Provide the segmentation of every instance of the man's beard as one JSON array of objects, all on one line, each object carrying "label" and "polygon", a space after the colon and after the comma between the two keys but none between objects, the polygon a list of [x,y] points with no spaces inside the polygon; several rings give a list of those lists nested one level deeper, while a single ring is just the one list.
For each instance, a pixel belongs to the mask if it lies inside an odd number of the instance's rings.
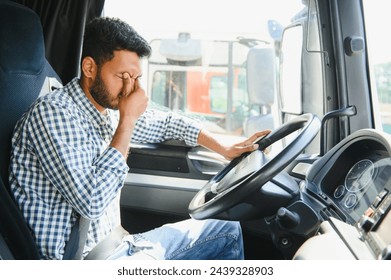
[{"label": "man's beard", "polygon": [[101,78],[101,73],[99,69],[98,72],[94,81],[92,85],[89,90],[90,90],[91,95],[97,103],[101,106],[105,108],[116,110],[118,109],[118,102],[117,104],[113,104],[110,93],[108,92],[104,83],[102,79]]}]

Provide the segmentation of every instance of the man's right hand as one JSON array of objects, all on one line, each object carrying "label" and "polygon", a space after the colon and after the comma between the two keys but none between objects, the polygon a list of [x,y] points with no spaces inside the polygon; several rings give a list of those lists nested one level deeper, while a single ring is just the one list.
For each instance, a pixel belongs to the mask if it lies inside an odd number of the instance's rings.
[{"label": "man's right hand", "polygon": [[123,89],[121,94],[119,97],[119,103],[118,107],[120,116],[119,123],[110,145],[114,147],[120,151],[126,159],[129,151],[130,140],[135,126],[138,119],[141,115],[146,110],[148,103],[148,98],[144,90],[140,87],[139,83],[138,78],[134,79],[128,74],[130,73],[125,73],[123,77]]},{"label": "man's right hand", "polygon": [[123,89],[119,101],[119,107],[120,119],[126,119],[132,123],[136,124],[135,123],[139,117],[143,114],[146,109],[148,105],[149,100],[145,92],[141,87],[139,83],[138,77],[134,79],[134,78],[129,75],[129,73],[123,73]]}]

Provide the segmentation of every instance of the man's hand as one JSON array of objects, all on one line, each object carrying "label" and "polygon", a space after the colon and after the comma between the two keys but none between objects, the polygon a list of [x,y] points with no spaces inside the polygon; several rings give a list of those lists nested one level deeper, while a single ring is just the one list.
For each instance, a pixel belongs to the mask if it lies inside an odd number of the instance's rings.
[{"label": "man's hand", "polygon": [[253,143],[258,140],[257,139],[270,133],[272,130],[266,130],[260,131],[254,134],[246,140],[236,144],[230,145],[225,144],[220,141],[214,136],[206,130],[202,129],[198,137],[198,144],[199,144],[209,149],[218,153],[228,160],[231,160],[237,157],[246,152],[252,152],[258,148],[258,144]]},{"label": "man's hand", "polygon": [[123,89],[120,97],[119,98],[119,105],[118,105],[120,116],[119,123],[110,145],[114,147],[120,151],[126,159],[128,155],[130,141],[132,133],[138,119],[142,113],[146,110],[148,103],[148,98],[146,95],[144,90],[140,87],[138,79],[133,79],[128,73],[124,73],[123,78]]},{"label": "man's hand", "polygon": [[143,90],[139,84],[138,78],[134,78],[129,75],[129,73],[123,73],[123,89],[120,98],[119,105],[120,119],[124,118],[130,120],[134,124],[140,116],[146,110],[148,103],[148,98]]},{"label": "man's hand", "polygon": [[245,140],[241,142],[225,148],[225,152],[222,154],[226,159],[231,160],[237,157],[246,152],[251,152],[257,149],[258,149],[258,144],[255,143],[258,139],[265,136],[271,132],[271,130],[264,130],[256,133],[251,136]]}]

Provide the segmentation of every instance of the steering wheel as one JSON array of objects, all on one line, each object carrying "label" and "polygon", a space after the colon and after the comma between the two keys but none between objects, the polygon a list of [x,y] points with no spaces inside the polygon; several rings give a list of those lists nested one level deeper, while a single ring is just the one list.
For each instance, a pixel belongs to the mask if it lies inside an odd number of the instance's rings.
[{"label": "steering wheel", "polygon": [[[318,117],[312,114],[308,113],[299,116],[289,121],[258,141],[259,148],[251,153],[246,153],[234,159],[221,171],[209,180],[207,184],[195,195],[189,205],[189,215],[195,219],[202,219],[215,218],[229,220],[245,220],[269,216],[275,213],[280,207],[285,206],[299,193],[298,184],[289,176],[284,174],[283,169],[289,165],[310,143],[318,133],[321,123]],[[300,130],[295,138],[281,151],[273,158],[269,160],[262,151],[277,141],[298,130]]]}]

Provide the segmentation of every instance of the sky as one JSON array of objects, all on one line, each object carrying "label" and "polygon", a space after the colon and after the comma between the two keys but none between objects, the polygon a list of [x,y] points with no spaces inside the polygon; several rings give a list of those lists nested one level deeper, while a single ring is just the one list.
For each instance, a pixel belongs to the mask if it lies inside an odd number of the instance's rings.
[{"label": "sky", "polygon": [[[256,34],[257,38],[269,40],[270,38],[267,29],[267,19],[275,19],[283,25],[287,25],[294,11],[299,11],[303,6],[302,2],[307,0],[163,0],[106,0],[105,15],[119,17],[125,20],[131,25],[145,38],[149,41],[155,38],[169,37],[175,38],[179,32],[191,32],[194,39],[199,33],[208,34],[212,37],[216,34],[222,36],[234,33],[240,33],[252,35]],[[365,12],[368,23],[367,30],[372,63],[378,63],[391,61],[391,39],[384,32],[387,27],[391,26],[391,18],[389,14],[389,0],[364,0]],[[384,4],[384,8],[378,7]]]},{"label": "sky", "polygon": [[389,29],[391,25],[390,9],[389,8],[390,4],[390,0],[364,0],[364,15],[366,20],[367,46],[370,52],[370,59],[373,64],[391,62],[391,39],[389,35]]},{"label": "sky", "polygon": [[153,37],[162,37],[168,34],[175,34],[185,31],[189,31],[192,33],[217,33],[221,35],[239,32],[244,32],[250,34],[258,34],[263,38],[268,37],[267,26],[267,20],[272,18],[277,20],[283,24],[287,24],[292,14],[292,9],[298,11],[303,7],[302,0],[167,0],[163,1],[155,0],[139,0],[135,1],[123,0],[106,0],[105,15],[110,16],[115,16],[124,19],[131,25],[144,37],[149,41]]}]

